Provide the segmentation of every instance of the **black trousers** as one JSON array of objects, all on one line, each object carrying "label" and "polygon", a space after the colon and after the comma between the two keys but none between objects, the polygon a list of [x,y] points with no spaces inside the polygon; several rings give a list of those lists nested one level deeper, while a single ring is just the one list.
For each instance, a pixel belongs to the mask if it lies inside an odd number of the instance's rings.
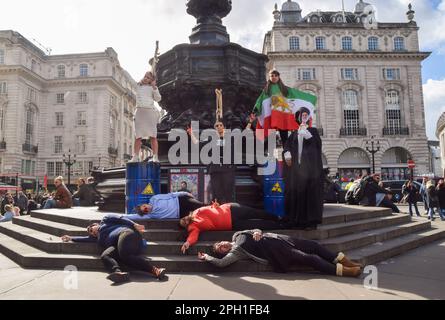
[{"label": "black trousers", "polygon": [[238,204],[232,202],[231,206],[232,228],[234,230],[240,231],[247,230],[255,229],[266,230],[273,230],[282,229],[282,226],[279,221],[278,217],[267,212],[262,210],[252,208]]},{"label": "black trousers", "polygon": [[117,247],[112,246],[108,248],[102,253],[101,258],[102,261],[109,272],[120,272],[121,270],[120,263],[139,271],[152,272],[153,267],[145,256],[141,255],[142,251],[142,236],[136,231],[128,229],[120,234]]},{"label": "black trousers", "polygon": [[293,238],[292,242],[294,245],[294,249],[291,250],[291,262],[295,265],[312,267],[312,268],[325,274],[336,275],[337,272],[336,265],[334,262],[338,255],[339,254],[335,254],[318,243],[318,242],[307,240]]},{"label": "black trousers", "polygon": [[212,200],[217,200],[221,204],[230,203],[234,201],[235,177],[235,168],[225,168],[217,171],[216,172],[213,168],[210,174],[211,180]]},{"label": "black trousers", "polygon": [[385,197],[380,204],[380,207],[384,207],[392,209],[393,213],[400,213],[400,211],[399,209],[392,201]]},{"label": "black trousers", "polygon": [[182,196],[178,197],[179,200],[180,218],[187,216],[192,212],[200,208],[205,206],[206,205],[193,197],[187,196]]}]

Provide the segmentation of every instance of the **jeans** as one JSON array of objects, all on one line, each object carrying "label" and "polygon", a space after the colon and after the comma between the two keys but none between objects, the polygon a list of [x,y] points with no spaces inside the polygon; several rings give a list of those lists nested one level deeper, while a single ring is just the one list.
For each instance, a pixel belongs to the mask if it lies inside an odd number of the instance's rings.
[{"label": "jeans", "polygon": [[77,198],[73,198],[73,206],[75,207],[79,207],[81,206],[80,201],[81,200]]},{"label": "jeans", "polygon": [[57,208],[57,205],[56,200],[52,199],[48,199],[45,204],[45,205],[43,209],[48,209]]},{"label": "jeans", "polygon": [[120,263],[140,271],[151,272],[153,271],[153,267],[145,256],[141,255],[143,246],[141,235],[137,231],[131,230],[126,230],[121,233],[119,237],[117,247],[112,246],[108,248],[102,253],[101,258],[102,261],[109,272],[121,272]]},{"label": "jeans", "polygon": [[192,212],[200,208],[205,206],[205,204],[194,198],[189,196],[180,196],[179,198],[178,196],[179,204],[180,218],[187,216]]},{"label": "jeans", "polygon": [[257,229],[264,230],[273,230],[282,229],[282,227],[277,216],[272,215],[265,211],[244,206],[238,204],[232,203],[231,206],[232,229],[240,231],[247,230]]},{"label": "jeans", "polygon": [[416,202],[409,202],[409,212],[411,216],[413,216],[413,212],[412,207],[414,206],[416,213],[417,216],[421,216],[420,215],[417,204]]},{"label": "jeans", "polygon": [[445,220],[445,208],[442,209],[441,207],[438,211],[441,219],[444,220]]},{"label": "jeans", "polygon": [[392,201],[385,197],[381,202],[379,206],[382,207],[391,208],[394,214],[395,213],[400,213],[400,210],[398,208]]},{"label": "jeans", "polygon": [[335,261],[338,255],[332,252],[321,245],[318,242],[300,239],[292,239],[292,243],[294,244],[295,248],[291,250],[291,259],[294,264],[297,265],[309,266],[325,274],[332,275],[336,275],[337,271]]}]

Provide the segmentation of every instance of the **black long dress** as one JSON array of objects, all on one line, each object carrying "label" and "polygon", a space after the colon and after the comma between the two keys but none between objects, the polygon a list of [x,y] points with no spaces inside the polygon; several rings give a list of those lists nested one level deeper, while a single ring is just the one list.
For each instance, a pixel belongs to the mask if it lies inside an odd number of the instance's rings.
[{"label": "black long dress", "polygon": [[294,223],[295,227],[302,228],[313,228],[322,223],[323,207],[323,183],[322,142],[317,129],[313,128],[307,128],[313,137],[304,141],[301,159],[301,163],[298,163],[298,131],[294,131],[285,145],[284,149],[284,153],[291,152],[292,158],[292,167],[285,166],[284,174],[285,188],[285,211],[290,220]]}]

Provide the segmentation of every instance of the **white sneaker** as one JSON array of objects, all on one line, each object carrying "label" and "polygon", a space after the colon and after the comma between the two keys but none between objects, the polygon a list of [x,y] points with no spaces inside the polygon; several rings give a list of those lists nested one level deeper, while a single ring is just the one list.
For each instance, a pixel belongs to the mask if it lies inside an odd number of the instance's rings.
[{"label": "white sneaker", "polygon": [[140,159],[138,155],[134,155],[133,158],[128,162],[131,163],[136,163],[140,162]]},{"label": "white sneaker", "polygon": [[159,163],[160,162],[158,156],[159,155],[153,155],[153,156],[150,161],[150,162]]}]

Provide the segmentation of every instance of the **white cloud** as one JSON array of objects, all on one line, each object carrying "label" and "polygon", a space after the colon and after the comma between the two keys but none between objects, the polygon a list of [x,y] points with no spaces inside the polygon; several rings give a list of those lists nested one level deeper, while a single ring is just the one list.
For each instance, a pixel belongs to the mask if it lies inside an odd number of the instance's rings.
[{"label": "white cloud", "polygon": [[445,110],[445,78],[441,80],[434,80],[430,79],[423,85],[425,104],[425,108],[427,128],[427,132],[428,138],[434,140],[438,140],[435,134],[437,122],[439,118]]}]

